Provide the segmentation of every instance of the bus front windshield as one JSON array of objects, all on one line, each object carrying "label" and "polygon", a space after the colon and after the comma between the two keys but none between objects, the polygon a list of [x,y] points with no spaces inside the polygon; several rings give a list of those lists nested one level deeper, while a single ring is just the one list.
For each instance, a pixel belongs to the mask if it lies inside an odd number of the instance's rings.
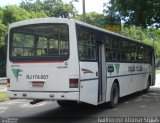
[{"label": "bus front windshield", "polygon": [[68,58],[69,54],[69,32],[68,25],[66,24],[37,24],[33,25],[30,25],[22,26],[11,29],[10,36],[10,60],[12,61],[16,60],[14,61],[32,60],[65,60]]}]

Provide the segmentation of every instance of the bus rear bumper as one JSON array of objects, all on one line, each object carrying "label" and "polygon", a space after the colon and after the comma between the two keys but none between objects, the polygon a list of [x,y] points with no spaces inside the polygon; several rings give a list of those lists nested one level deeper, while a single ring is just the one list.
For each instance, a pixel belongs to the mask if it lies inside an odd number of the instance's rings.
[{"label": "bus rear bumper", "polygon": [[8,91],[8,94],[9,98],[16,99],[31,99],[46,100],[68,100],[79,101],[79,92],[26,92],[12,91]]}]

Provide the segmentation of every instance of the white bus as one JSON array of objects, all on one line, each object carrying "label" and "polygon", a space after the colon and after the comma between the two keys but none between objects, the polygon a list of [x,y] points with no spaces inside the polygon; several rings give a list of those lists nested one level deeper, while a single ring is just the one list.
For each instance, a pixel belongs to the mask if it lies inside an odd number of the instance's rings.
[{"label": "white bus", "polygon": [[153,47],[144,44],[120,35],[85,23],[70,19],[50,18],[39,19],[34,19],[22,21],[14,23],[9,26],[8,50],[7,59],[7,67],[8,89],[9,97],[19,99],[29,99],[33,100],[30,104],[34,104],[44,100],[56,100],[60,106],[65,106],[79,102],[83,102],[95,105],[98,105],[107,102],[111,107],[115,107],[118,103],[119,98],[132,93],[143,90],[147,91],[149,87],[155,84],[155,66],[154,62],[155,60]]}]

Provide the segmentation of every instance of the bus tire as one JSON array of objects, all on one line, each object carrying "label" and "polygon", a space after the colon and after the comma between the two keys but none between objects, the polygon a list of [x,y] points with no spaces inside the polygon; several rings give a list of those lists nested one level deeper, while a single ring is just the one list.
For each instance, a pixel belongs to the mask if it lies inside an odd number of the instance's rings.
[{"label": "bus tire", "polygon": [[108,108],[113,108],[117,106],[118,105],[119,95],[119,88],[117,83],[115,81],[112,85],[110,96],[110,101],[108,106],[110,107]]},{"label": "bus tire", "polygon": [[143,92],[146,93],[148,93],[150,89],[150,80],[148,79],[147,83],[147,87],[146,90],[145,88]]},{"label": "bus tire", "polygon": [[71,107],[76,106],[77,102],[75,101],[61,100],[57,100],[58,105],[62,106],[63,107]]}]

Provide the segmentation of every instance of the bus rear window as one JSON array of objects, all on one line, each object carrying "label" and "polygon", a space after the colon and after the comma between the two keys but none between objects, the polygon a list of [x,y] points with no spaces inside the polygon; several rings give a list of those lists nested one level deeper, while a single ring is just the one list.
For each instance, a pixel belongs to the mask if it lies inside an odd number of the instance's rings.
[{"label": "bus rear window", "polygon": [[69,30],[67,25],[65,24],[37,24],[35,25],[30,25],[18,27],[12,29],[10,35],[11,33],[10,40],[10,59],[14,61],[15,60],[22,61],[26,59],[28,61],[29,59],[34,60],[65,60],[68,58],[69,54]]}]

